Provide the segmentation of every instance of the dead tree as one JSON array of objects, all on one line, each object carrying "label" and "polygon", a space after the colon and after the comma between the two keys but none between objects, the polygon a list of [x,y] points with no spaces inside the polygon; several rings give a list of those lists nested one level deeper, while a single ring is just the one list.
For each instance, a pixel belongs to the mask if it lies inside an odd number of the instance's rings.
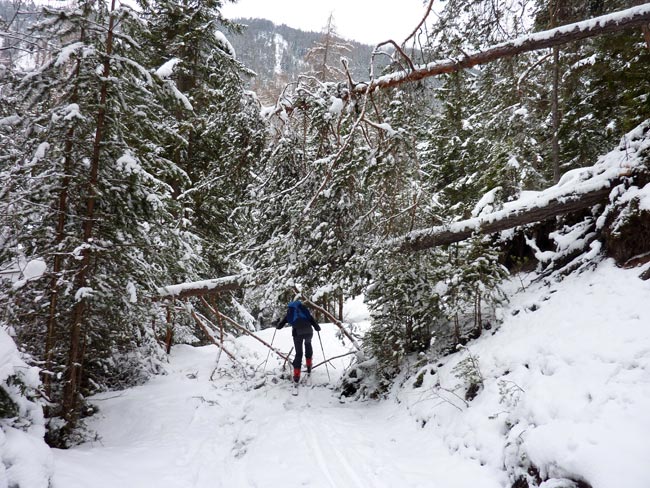
[{"label": "dead tree", "polygon": [[552,199],[546,205],[530,208],[524,208],[505,213],[502,211],[489,214],[476,218],[458,222],[448,225],[438,226],[414,232],[390,241],[389,246],[400,252],[412,252],[449,244],[468,239],[474,234],[490,234],[559,216],[584,209],[605,201],[611,190],[610,186],[587,193],[565,196]]},{"label": "dead tree", "polygon": [[385,89],[394,87],[404,83],[417,81],[430,77],[460,71],[500,59],[512,57],[522,53],[556,47],[572,42],[622,31],[632,28],[642,28],[650,23],[650,3],[614,13],[536,33],[505,42],[476,53],[466,55],[460,58],[451,58],[432,62],[422,66],[418,66],[415,70],[403,71],[386,75],[369,82],[357,83],[354,88],[354,94],[361,95],[379,89]]}]

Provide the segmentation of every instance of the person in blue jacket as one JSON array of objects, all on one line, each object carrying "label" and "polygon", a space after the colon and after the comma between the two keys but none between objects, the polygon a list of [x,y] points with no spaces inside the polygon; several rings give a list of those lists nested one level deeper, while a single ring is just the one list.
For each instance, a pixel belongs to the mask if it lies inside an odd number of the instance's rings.
[{"label": "person in blue jacket", "polygon": [[313,351],[311,341],[313,336],[313,332],[312,328],[317,331],[321,330],[320,326],[312,316],[308,309],[298,300],[289,302],[286,315],[276,326],[277,329],[281,329],[287,324],[291,324],[295,351],[295,356],[292,363],[293,367],[293,382],[298,383],[300,379],[303,351],[303,341],[307,369],[307,373],[311,374]]}]

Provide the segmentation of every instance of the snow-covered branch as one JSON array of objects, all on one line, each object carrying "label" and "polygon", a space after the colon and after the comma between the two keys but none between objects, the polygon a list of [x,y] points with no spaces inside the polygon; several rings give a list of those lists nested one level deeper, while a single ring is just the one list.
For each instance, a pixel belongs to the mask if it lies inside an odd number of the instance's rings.
[{"label": "snow-covered branch", "polygon": [[506,203],[501,210],[461,221],[419,230],[388,241],[385,245],[400,252],[412,252],[460,241],[468,238],[475,233],[490,234],[590,207],[601,202],[606,202],[611,190],[625,177],[634,175],[636,169],[647,166],[647,153],[650,148],[650,121],[646,121],[624,137],[618,148],[601,157],[595,165],[589,167],[576,169],[565,173],[557,184],[541,192],[525,192],[518,200]]},{"label": "snow-covered branch", "polygon": [[363,94],[370,90],[389,88],[407,82],[411,82],[438,75],[460,71],[474,66],[491,62],[498,59],[511,57],[517,54],[559,46],[570,42],[612,33],[635,27],[641,27],[650,23],[650,3],[618,12],[524,36],[491,47],[482,51],[468,54],[460,58],[452,58],[434,61],[425,65],[417,65],[414,70],[400,71],[380,77],[373,81],[359,83],[354,88],[354,93]]}]

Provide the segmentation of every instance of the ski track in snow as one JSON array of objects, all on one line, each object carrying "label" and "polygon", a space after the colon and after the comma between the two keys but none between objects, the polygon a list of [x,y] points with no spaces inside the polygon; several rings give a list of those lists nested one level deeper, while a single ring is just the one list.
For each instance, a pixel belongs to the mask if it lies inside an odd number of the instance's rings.
[{"label": "ski track in snow", "polygon": [[[99,439],[66,451],[55,450],[55,472],[53,488],[138,488],[267,487],[359,488],[406,487],[419,488],[436,486],[455,487],[481,486],[487,488],[501,486],[486,480],[499,478],[490,469],[452,453],[420,429],[408,413],[392,402],[357,402],[341,403],[333,390],[327,386],[327,374],[322,366],[313,372],[312,386],[303,383],[297,397],[292,396],[288,380],[272,380],[277,376],[267,375],[264,387],[253,388],[262,376],[243,381],[236,374],[209,381],[218,351],[214,346],[201,347],[177,346],[172,352],[168,374],[153,379],[145,385],[124,391],[99,394],[93,401],[100,411],[88,423],[98,433]],[[346,350],[335,337],[334,327],[325,326],[321,335],[331,356]],[[331,380],[344,369],[345,362],[330,367]],[[289,349],[290,333],[283,330],[280,346]],[[260,349],[250,362],[262,362],[267,354]],[[269,330],[260,334],[270,340]],[[270,360],[268,370],[277,368]],[[315,350],[315,363],[321,356]]]}]

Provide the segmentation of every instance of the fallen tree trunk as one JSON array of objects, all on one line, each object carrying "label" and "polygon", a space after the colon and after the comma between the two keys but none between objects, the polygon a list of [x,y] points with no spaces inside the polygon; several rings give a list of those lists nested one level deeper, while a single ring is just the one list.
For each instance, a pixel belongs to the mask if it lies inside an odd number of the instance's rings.
[{"label": "fallen tree trunk", "polygon": [[449,244],[464,240],[476,233],[489,234],[540,221],[587,208],[606,201],[611,189],[607,187],[588,193],[562,197],[551,200],[544,206],[515,210],[504,215],[504,212],[498,212],[467,220],[453,223],[447,226],[439,226],[411,233],[391,242],[398,252],[412,252]]},{"label": "fallen tree trunk", "polygon": [[244,286],[248,279],[246,275],[233,275],[219,278],[166,286],[158,288],[158,299],[178,299],[196,296],[205,296],[217,294],[226,291],[238,290]]},{"label": "fallen tree trunk", "polygon": [[597,163],[592,166],[569,171],[561,178],[559,183],[545,190],[506,204],[503,209],[462,221],[415,231],[388,241],[383,246],[398,252],[413,252],[464,240],[476,233],[490,234],[588,208],[600,203],[607,203],[612,188],[622,183],[633,184],[639,177],[647,172],[648,159],[647,150],[650,145],[650,121],[646,121],[625,136],[619,146],[607,154],[600,157]]},{"label": "fallen tree trunk", "polygon": [[438,75],[456,72],[504,58],[509,58],[521,53],[556,47],[571,42],[613,33],[632,28],[641,28],[650,22],[650,4],[634,7],[614,13],[532,34],[499,44],[482,51],[465,55],[461,57],[435,61],[427,64],[418,66],[413,70],[401,71],[380,77],[375,80],[356,84],[353,90],[356,94],[361,95],[366,94],[370,83],[370,93],[376,89],[384,89]]}]

